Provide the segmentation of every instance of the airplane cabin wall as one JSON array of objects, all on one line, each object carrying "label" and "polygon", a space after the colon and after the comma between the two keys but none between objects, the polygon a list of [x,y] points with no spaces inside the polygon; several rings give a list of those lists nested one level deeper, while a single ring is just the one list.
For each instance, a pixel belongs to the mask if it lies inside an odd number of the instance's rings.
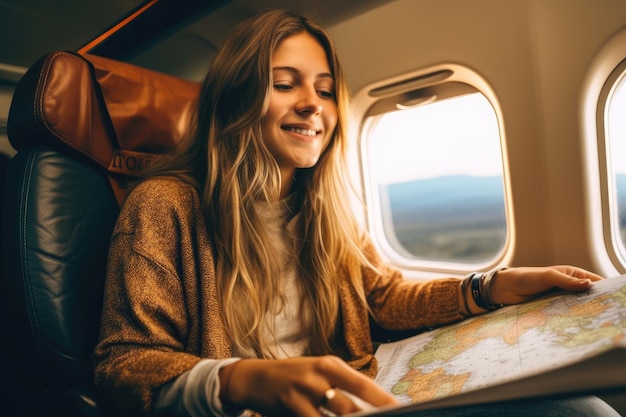
[{"label": "airplane cabin wall", "polygon": [[[338,47],[350,87],[355,95],[371,84],[443,63],[453,63],[468,67],[483,77],[495,93],[502,111],[505,142],[507,148],[509,180],[514,222],[511,249],[505,260],[511,265],[542,265],[566,263],[578,265],[608,276],[618,274],[618,268],[593,253],[601,250],[589,237],[589,199],[597,196],[587,193],[584,175],[585,141],[580,119],[580,108],[590,64],[604,44],[617,32],[626,29],[626,2],[618,0],[397,0],[329,28]],[[0,118],[6,120],[14,80],[7,78],[0,88]],[[0,150],[11,155],[13,151],[0,128]]]},{"label": "airplane cabin wall", "polygon": [[356,94],[370,84],[442,63],[454,63],[469,67],[485,79],[496,94],[502,113],[515,224],[511,252],[507,260],[512,265],[574,264],[608,275],[618,274],[614,266],[596,262],[588,235],[586,195],[582,164],[584,150],[579,107],[584,94],[582,90],[590,61],[612,34],[626,26],[626,2],[619,0],[398,0],[330,28],[338,47],[351,89]]}]

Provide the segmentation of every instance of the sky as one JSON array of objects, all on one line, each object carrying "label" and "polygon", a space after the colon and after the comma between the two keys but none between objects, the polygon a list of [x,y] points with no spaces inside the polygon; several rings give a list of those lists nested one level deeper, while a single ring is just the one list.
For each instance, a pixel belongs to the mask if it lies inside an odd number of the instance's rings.
[{"label": "sky", "polygon": [[495,113],[488,100],[480,92],[456,98],[445,100],[407,110],[384,114],[373,127],[368,139],[368,161],[374,181],[379,184],[385,184],[437,177],[444,175],[470,175],[485,176],[502,175],[502,162],[498,124]]},{"label": "sky", "polygon": [[[488,100],[480,92],[454,99],[444,100],[407,110],[384,114],[373,127],[368,139],[368,161],[374,181],[378,184],[386,184],[438,177],[444,175],[466,175],[485,176],[502,175],[501,149],[496,115]],[[611,96],[607,114],[607,131],[613,174],[626,174],[626,76],[620,82]]]}]

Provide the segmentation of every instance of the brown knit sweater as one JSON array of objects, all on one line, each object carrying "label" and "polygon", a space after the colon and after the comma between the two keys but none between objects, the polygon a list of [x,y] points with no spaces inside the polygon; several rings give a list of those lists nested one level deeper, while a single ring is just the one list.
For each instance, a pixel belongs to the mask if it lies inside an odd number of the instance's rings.
[{"label": "brown knit sweater", "polygon": [[[154,178],[144,182],[132,191],[122,209],[111,240],[100,340],[94,352],[96,384],[104,399],[132,414],[149,414],[155,390],[191,368],[203,358],[227,358],[231,356],[231,344],[220,316],[220,302],[216,294],[214,259],[200,208],[198,192],[192,186],[174,178]],[[405,329],[426,327],[460,320],[457,279],[451,278],[424,282],[403,280],[400,272],[382,262],[369,241],[364,248],[366,255],[384,272],[380,275],[364,269],[360,278],[372,312],[382,326],[391,329]],[[377,370],[369,328],[368,310],[346,279],[340,290],[342,339],[336,341],[337,353],[353,367],[373,377]]]}]

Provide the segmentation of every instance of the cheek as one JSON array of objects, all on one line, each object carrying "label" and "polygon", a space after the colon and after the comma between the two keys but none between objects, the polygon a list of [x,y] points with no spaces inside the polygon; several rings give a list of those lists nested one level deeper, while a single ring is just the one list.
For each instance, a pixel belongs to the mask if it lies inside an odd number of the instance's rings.
[{"label": "cheek", "polygon": [[[334,112],[329,112],[324,116],[324,120],[325,128],[328,133],[328,137],[326,140],[328,143],[329,139],[329,138],[333,136],[337,128],[338,119],[336,111]],[[325,148],[327,146],[327,142],[326,144]]]},{"label": "cheek", "polygon": [[263,118],[263,128],[271,128],[273,123],[277,122],[281,115],[281,110],[283,106],[280,101],[280,97],[272,93],[269,97],[265,114]]},{"label": "cheek", "polygon": [[323,111],[323,118],[326,125],[327,130],[334,131],[338,121],[338,113],[336,105],[332,105],[327,107]]},{"label": "cheek", "polygon": [[263,119],[261,126],[261,131],[263,135],[265,140],[270,140],[277,134],[280,129],[279,117],[275,112],[271,111],[273,110],[269,108]]},{"label": "cheek", "polygon": [[335,136],[335,129],[333,128],[334,129],[327,131],[329,132],[324,139],[324,141],[321,148],[320,153],[324,153],[327,151],[330,146],[331,141],[332,141],[334,137],[335,142],[337,139]]},{"label": "cheek", "polygon": [[277,117],[275,112],[272,107],[269,107],[266,113],[263,118],[262,126],[264,130],[272,127],[273,123],[275,123]]}]

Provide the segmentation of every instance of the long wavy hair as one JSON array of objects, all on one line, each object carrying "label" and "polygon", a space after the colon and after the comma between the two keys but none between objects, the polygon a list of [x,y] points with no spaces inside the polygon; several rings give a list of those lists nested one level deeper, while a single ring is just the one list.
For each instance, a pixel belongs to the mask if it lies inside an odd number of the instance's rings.
[{"label": "long wavy hair", "polygon": [[368,264],[361,250],[359,230],[347,195],[350,190],[345,181],[349,93],[333,41],[325,30],[311,18],[276,9],[247,20],[235,27],[225,40],[205,78],[189,133],[179,144],[177,151],[153,167],[152,173],[175,175],[194,184],[199,190],[208,232],[214,246],[218,292],[223,304],[223,320],[235,345],[252,347],[259,357],[276,357],[270,348],[272,340],[266,340],[266,314],[277,314],[275,300],[280,299],[280,289],[273,279],[278,272],[273,245],[255,208],[261,202],[276,202],[279,198],[281,180],[279,166],[265,145],[261,132],[262,121],[267,111],[272,83],[271,61],[273,52],[285,37],[306,31],[314,37],[324,49],[334,78],[338,117],[337,125],[329,144],[314,167],[297,170],[292,193],[293,208],[297,213],[297,275],[302,294],[302,307],[311,312],[306,330],[311,336],[306,354],[310,355],[332,353],[340,312],[339,288],[348,284],[363,297],[362,285],[357,282],[361,267]]}]

